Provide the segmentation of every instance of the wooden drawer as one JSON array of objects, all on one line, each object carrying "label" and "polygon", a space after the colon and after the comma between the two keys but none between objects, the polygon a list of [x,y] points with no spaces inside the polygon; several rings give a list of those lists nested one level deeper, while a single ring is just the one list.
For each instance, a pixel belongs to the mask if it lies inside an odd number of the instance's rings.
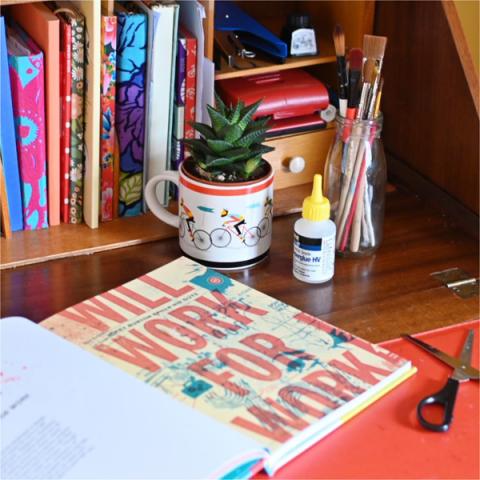
[{"label": "wooden drawer", "polygon": [[[312,182],[314,174],[319,173],[323,174],[324,166],[327,156],[329,148],[334,138],[335,132],[334,128],[327,129],[298,135],[287,136],[270,140],[264,143],[275,148],[275,150],[264,156],[273,166],[275,173],[275,189],[277,190],[303,184]],[[290,160],[296,156],[304,157],[305,163],[305,167],[302,172],[296,173],[289,171],[288,166]]]}]

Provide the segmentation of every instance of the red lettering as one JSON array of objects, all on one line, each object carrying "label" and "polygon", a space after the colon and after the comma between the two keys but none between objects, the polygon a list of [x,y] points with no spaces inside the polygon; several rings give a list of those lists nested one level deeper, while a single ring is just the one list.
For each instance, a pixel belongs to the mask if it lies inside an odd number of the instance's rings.
[{"label": "red lettering", "polygon": [[[251,353],[235,348],[225,348],[218,351],[216,355],[218,359],[233,369],[252,378],[264,381],[272,381],[281,378],[281,373],[279,369],[272,364],[261,358]],[[245,364],[233,359],[235,356],[241,358],[239,359],[251,363],[249,364],[256,368],[250,368]]]},{"label": "red lettering", "polygon": [[206,306],[246,325],[250,324],[253,320],[238,312],[237,310],[242,310],[251,314],[261,316],[266,315],[268,311],[231,300],[226,297],[218,291],[211,291],[212,295],[218,303],[215,302],[205,296],[197,298],[196,301]]},{"label": "red lettering", "polygon": [[125,349],[127,352],[102,344],[95,346],[95,349],[101,352],[117,358],[131,364],[148,370],[152,372],[159,370],[162,367],[140,352],[142,351],[171,362],[175,361],[178,357],[173,354],[158,344],[148,338],[139,331],[133,329],[128,332],[138,338],[142,343],[136,341],[122,336],[114,337],[113,341]]},{"label": "red lettering", "polygon": [[372,374],[376,374],[382,377],[388,376],[391,372],[376,366],[365,363],[354,356],[352,352],[346,350],[342,356],[352,364],[349,365],[337,359],[330,362],[330,365],[351,375],[362,380],[363,381],[372,385],[378,383],[378,379]]},{"label": "red lettering", "polygon": [[[168,320],[157,319],[153,319],[146,322],[144,326],[145,330],[160,339],[176,347],[191,351],[199,350],[206,346],[207,343],[205,339],[191,330]],[[187,342],[181,339],[177,338],[166,332],[159,329],[160,326],[166,327],[175,332],[177,332],[183,337],[189,338],[190,342]]]},{"label": "red lettering", "polygon": [[232,382],[228,380],[234,376],[230,372],[225,372],[218,374],[208,370],[206,365],[212,365],[213,362],[209,359],[205,358],[189,366],[189,369],[202,376],[219,385],[220,385],[236,395],[242,396],[246,396],[250,393],[249,391]]},{"label": "red lettering", "polygon": [[146,274],[138,278],[142,281],[152,287],[164,293],[165,293],[171,297],[176,298],[180,297],[192,291],[193,287],[188,285],[183,287],[179,289],[175,289],[157,280],[148,274]]},{"label": "red lettering", "polygon": [[165,304],[170,300],[164,296],[154,300],[152,300],[125,286],[121,286],[115,289],[128,297],[147,307],[149,309],[153,309]]},{"label": "red lettering", "polygon": [[302,380],[317,388],[318,388],[340,399],[347,401],[354,398],[355,394],[363,393],[364,389],[352,384],[344,377],[339,374],[328,371],[315,371],[302,378]]},{"label": "red lettering", "polygon": [[63,312],[62,316],[97,330],[101,332],[105,332],[109,330],[109,325],[101,321],[99,317],[119,323],[123,323],[127,320],[124,316],[110,307],[103,303],[100,299],[104,294],[93,298],[86,302],[81,303]]},{"label": "red lettering", "polygon": [[240,327],[234,324],[225,322],[215,318],[209,311],[201,307],[193,306],[182,306],[169,312],[169,314],[180,320],[184,321],[196,328],[204,332],[217,338],[223,338],[226,334],[219,329],[227,329],[225,330],[237,331]]},{"label": "red lettering", "polygon": [[[330,410],[337,407],[339,405],[319,393],[303,387],[297,386],[286,386],[279,391],[279,395],[283,400],[294,408],[304,413],[321,419]],[[301,400],[301,395],[309,398],[319,404],[322,408],[321,410],[317,409]]]},{"label": "red lettering", "polygon": [[233,424],[271,439],[282,443],[290,439],[293,436],[281,426],[289,423],[287,420],[276,413],[261,408],[257,406],[252,406],[248,408],[248,412],[254,416],[259,421],[260,425],[241,417],[236,417],[230,422]]},{"label": "red lettering", "polygon": [[287,367],[291,365],[292,357],[296,357],[300,359],[313,360],[314,356],[304,352],[303,350],[296,350],[287,346],[281,339],[272,335],[263,333],[257,333],[244,338],[239,342],[274,360],[278,361]]}]

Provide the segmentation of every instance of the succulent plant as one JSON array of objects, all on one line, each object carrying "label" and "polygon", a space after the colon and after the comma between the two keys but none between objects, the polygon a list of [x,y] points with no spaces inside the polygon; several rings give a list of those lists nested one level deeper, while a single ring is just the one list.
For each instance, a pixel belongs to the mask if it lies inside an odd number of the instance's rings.
[{"label": "succulent plant", "polygon": [[216,93],[216,108],[207,105],[208,114],[211,120],[211,125],[195,122],[191,125],[200,133],[201,139],[186,139],[184,142],[191,154],[190,163],[193,167],[196,175],[207,180],[226,182],[234,182],[251,180],[261,176],[267,162],[262,159],[262,155],[273,150],[273,148],[262,144],[265,139],[269,117],[252,120],[262,100],[246,106],[241,100],[237,105],[228,107]]}]

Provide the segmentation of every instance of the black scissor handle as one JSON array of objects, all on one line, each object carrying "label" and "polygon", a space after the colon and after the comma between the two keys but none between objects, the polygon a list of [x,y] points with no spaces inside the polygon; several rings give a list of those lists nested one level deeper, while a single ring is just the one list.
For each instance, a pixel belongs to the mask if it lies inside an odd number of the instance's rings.
[{"label": "black scissor handle", "polygon": [[[453,411],[459,384],[457,380],[449,378],[445,386],[439,391],[427,397],[420,401],[417,407],[417,416],[421,424],[424,428],[439,432],[444,432],[448,430],[453,417]],[[423,413],[424,408],[428,405],[432,405],[433,404],[440,405],[444,410],[443,422],[440,424],[435,424],[428,421],[424,418]]]}]

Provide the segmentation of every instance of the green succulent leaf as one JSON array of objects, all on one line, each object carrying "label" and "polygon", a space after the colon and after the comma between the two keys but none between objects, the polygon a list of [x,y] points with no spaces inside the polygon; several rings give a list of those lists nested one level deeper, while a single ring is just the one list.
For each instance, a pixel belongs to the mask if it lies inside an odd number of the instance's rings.
[{"label": "green succulent leaf", "polygon": [[233,144],[227,141],[219,139],[215,140],[209,139],[207,142],[208,146],[212,151],[216,153],[221,154],[227,150],[231,150],[234,146]]},{"label": "green succulent leaf", "polygon": [[[207,154],[211,153],[211,150],[209,146],[205,142],[205,140],[195,139],[184,139],[183,141],[189,150],[195,153],[197,153],[202,152]],[[207,142],[211,141],[212,140],[208,140]]]},{"label": "green succulent leaf", "polygon": [[265,117],[261,117],[249,123],[248,128],[244,132],[248,133],[253,130],[259,128],[263,128],[268,126],[268,124],[272,118],[271,116],[267,116]]},{"label": "green succulent leaf", "polygon": [[259,155],[246,161],[244,167],[244,174],[246,178],[248,178],[253,174],[260,164],[263,158]]},{"label": "green succulent leaf", "polygon": [[266,138],[264,138],[267,128],[265,127],[261,127],[252,130],[244,135],[235,142],[235,146],[245,147],[249,147],[255,143],[260,143]]},{"label": "green succulent leaf", "polygon": [[245,130],[251,121],[255,112],[257,111],[262,101],[262,99],[261,99],[256,102],[243,108],[242,109],[241,114],[241,118],[238,124]]},{"label": "green succulent leaf", "polygon": [[231,125],[235,125],[239,121],[241,113],[244,107],[244,103],[240,100],[231,114],[229,118],[229,124]]},{"label": "green succulent leaf", "polygon": [[240,126],[236,125],[229,125],[223,130],[222,130],[221,134],[226,141],[231,143],[234,144],[242,135],[244,131]]},{"label": "green succulent leaf", "polygon": [[215,103],[216,107],[219,111],[224,117],[227,117],[227,108],[225,104],[216,91],[215,94]]},{"label": "green succulent leaf", "polygon": [[220,112],[216,110],[211,106],[207,104],[207,110],[212,123],[213,128],[216,134],[218,135],[223,129],[229,125],[229,122],[227,118]]},{"label": "green succulent leaf", "polygon": [[216,134],[214,130],[208,125],[203,123],[195,122],[190,123],[193,127],[195,129],[203,136],[207,139],[214,139],[216,138]]}]

